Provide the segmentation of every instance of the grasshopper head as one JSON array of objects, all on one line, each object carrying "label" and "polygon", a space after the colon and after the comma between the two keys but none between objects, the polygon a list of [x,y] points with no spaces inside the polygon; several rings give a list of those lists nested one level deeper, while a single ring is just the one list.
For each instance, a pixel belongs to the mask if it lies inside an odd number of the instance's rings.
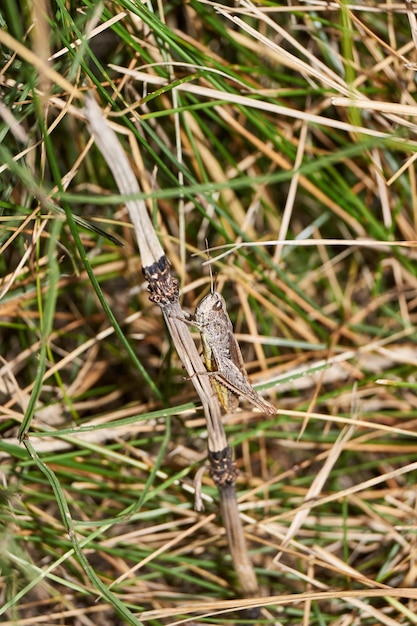
[{"label": "grasshopper head", "polygon": [[196,308],[194,317],[197,325],[204,326],[212,320],[219,314],[226,314],[226,303],[223,297],[220,293],[213,291],[202,299]]}]

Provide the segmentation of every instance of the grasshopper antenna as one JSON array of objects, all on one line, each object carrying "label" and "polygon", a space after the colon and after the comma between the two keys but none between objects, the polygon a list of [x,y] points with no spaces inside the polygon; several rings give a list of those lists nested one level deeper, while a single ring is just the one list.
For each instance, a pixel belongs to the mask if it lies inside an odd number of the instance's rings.
[{"label": "grasshopper antenna", "polygon": [[216,278],[213,278],[213,274],[212,269],[210,262],[210,256],[208,239],[206,238],[205,240],[206,252],[209,263],[208,264],[210,275],[210,281],[211,285],[210,288],[210,292],[212,295],[215,291],[216,282]]}]

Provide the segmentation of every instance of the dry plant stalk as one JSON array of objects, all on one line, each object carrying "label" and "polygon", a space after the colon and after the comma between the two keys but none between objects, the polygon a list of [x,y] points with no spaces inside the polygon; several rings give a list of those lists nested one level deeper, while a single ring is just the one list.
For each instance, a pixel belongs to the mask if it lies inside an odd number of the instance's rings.
[{"label": "dry plant stalk", "polygon": [[[170,263],[157,237],[143,200],[127,200],[126,204],[131,221],[134,226],[142,262],[143,273],[149,284],[150,300],[160,307],[175,348],[202,403],[208,431],[208,454],[211,475],[219,491],[222,517],[234,566],[244,595],[251,597],[258,595],[258,585],[248,553],[242,525],[238,509],[235,488],[237,472],[232,457],[232,451],[227,442],[221,418],[221,409],[217,395],[213,393],[208,374],[202,371],[202,362],[188,327],[184,320],[186,316],[179,303],[178,282],[171,272]],[[90,94],[85,101],[85,113],[96,143],[111,170],[121,195],[129,195],[140,194],[139,185],[121,145],[115,133],[106,122],[101,109]]]}]

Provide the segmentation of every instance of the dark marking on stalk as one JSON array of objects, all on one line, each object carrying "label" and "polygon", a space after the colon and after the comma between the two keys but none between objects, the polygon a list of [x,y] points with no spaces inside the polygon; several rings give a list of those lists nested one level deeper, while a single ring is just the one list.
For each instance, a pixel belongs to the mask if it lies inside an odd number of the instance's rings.
[{"label": "dark marking on stalk", "polygon": [[235,484],[238,473],[239,473],[232,459],[232,449],[228,446],[220,451],[213,451],[209,450],[208,457],[210,464],[210,473],[216,485],[219,487]]},{"label": "dark marking on stalk", "polygon": [[162,255],[156,262],[149,266],[142,269],[145,278],[148,282],[148,289],[150,293],[150,300],[162,306],[175,302],[178,298],[178,281],[173,276],[170,269],[170,264],[166,256]]}]

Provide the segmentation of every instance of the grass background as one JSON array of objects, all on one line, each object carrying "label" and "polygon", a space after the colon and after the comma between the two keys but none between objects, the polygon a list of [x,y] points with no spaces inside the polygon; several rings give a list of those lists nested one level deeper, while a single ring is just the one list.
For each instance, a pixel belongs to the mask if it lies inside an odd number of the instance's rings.
[{"label": "grass background", "polygon": [[[416,572],[416,303],[417,192],[413,156],[416,149],[414,16],[403,3],[259,3],[231,7],[210,2],[30,3],[22,5],[7,0],[1,9],[0,133],[1,237],[0,362],[1,433],[0,568],[0,616],[6,624],[216,624],[237,623],[236,617],[222,609],[244,606],[228,554],[213,482],[203,476],[204,513],[193,511],[193,479],[206,457],[205,424],[192,388],[168,342],[159,311],[148,299],[132,229],[121,198],[83,119],[81,92],[92,88],[125,146],[190,312],[209,287],[208,271],[193,253],[204,250],[205,237],[212,247],[239,243],[215,263],[219,288],[225,296],[253,383],[264,383],[280,412],[271,419],[245,407],[224,421],[240,472],[237,487],[263,606],[263,624],[417,624],[415,584]],[[88,221],[88,228],[72,224],[71,215]],[[105,27],[100,35],[90,36],[99,23]]]}]

